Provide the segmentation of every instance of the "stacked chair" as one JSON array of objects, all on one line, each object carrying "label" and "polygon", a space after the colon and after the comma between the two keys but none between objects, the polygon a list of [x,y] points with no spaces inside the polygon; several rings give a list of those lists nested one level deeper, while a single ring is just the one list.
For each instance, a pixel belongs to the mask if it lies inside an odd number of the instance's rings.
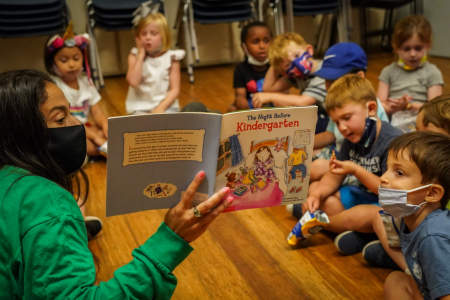
[{"label": "stacked chair", "polygon": [[[284,32],[284,25],[283,12],[285,12],[288,18],[287,27],[287,31],[293,31],[293,16],[305,16],[328,15],[337,16],[340,5],[339,4],[339,0],[271,0],[269,3],[269,8],[271,9],[274,16],[275,28],[275,32],[277,35]],[[319,29],[319,33],[315,45],[319,52],[328,47],[325,36],[329,35],[329,30],[327,30],[330,19],[323,17]]]},{"label": "stacked chair", "polygon": [[97,87],[98,88],[104,86],[104,81],[100,63],[97,45],[94,33],[94,29],[98,27],[108,31],[128,30],[133,27],[134,12],[142,3],[146,3],[150,7],[154,8],[158,11],[163,12],[163,0],[157,0],[149,1],[143,0],[90,0],[86,1],[88,21],[88,33],[91,39],[90,48],[90,56],[93,80]]},{"label": "stacked chair", "polygon": [[256,18],[255,0],[229,0],[225,1],[217,0],[185,0],[181,8],[180,6],[179,16],[182,16],[181,20],[182,20],[184,30],[186,54],[189,78],[190,82],[194,83],[194,75],[193,71],[194,61],[194,57],[196,62],[200,60],[197,43],[197,40],[194,25],[194,21],[203,24],[213,24],[237,22],[241,22],[251,20]]},{"label": "stacked chair", "polygon": [[26,37],[33,36],[50,35],[63,32],[68,22],[68,11],[64,0],[0,0],[0,37]]}]

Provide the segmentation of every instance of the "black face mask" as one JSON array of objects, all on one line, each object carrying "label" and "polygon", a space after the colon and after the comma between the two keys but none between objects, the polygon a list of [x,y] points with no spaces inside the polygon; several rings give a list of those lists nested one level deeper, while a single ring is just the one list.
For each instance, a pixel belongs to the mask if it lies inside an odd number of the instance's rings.
[{"label": "black face mask", "polygon": [[53,158],[64,171],[66,174],[70,174],[80,169],[85,159],[87,150],[86,145],[86,139],[85,130],[83,125],[75,125],[75,126],[52,128],[48,128],[49,140],[49,151]]}]

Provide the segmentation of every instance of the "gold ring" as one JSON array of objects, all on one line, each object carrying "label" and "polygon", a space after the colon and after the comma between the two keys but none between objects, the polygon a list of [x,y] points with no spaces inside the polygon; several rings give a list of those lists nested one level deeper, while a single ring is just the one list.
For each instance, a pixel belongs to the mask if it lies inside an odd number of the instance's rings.
[{"label": "gold ring", "polygon": [[202,215],[196,206],[193,207],[193,212],[195,217],[200,218],[202,217]]}]

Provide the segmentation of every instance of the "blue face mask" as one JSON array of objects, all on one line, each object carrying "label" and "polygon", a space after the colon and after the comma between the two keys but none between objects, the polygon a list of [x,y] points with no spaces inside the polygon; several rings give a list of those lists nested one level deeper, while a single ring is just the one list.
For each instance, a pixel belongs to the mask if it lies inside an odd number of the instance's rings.
[{"label": "blue face mask", "polygon": [[376,139],[376,127],[377,119],[373,117],[367,117],[365,123],[365,128],[362,136],[360,140],[357,144],[367,149],[371,148]]},{"label": "blue face mask", "polygon": [[379,202],[384,211],[394,217],[398,217],[400,218],[411,215],[417,212],[420,208],[426,204],[425,201],[417,205],[413,204],[407,203],[407,194],[423,189],[430,187],[432,184],[422,186],[408,190],[402,190],[385,188],[379,187],[378,192]]},{"label": "blue face mask", "polygon": [[310,61],[311,55],[307,52],[306,51],[299,57],[298,57],[292,61],[289,67],[286,71],[289,76],[289,77],[296,78],[303,78],[309,76],[312,71],[312,64],[311,59]]}]

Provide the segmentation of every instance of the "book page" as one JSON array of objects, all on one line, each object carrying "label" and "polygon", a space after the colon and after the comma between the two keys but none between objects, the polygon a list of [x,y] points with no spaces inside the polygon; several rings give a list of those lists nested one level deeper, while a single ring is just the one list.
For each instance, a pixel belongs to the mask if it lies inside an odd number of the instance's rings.
[{"label": "book page", "polygon": [[198,199],[203,199],[214,192],[214,187],[221,122],[222,116],[218,114],[196,113],[172,113],[170,114],[153,114],[133,116],[115,117],[108,119],[109,133],[107,167],[107,216],[151,209],[169,208],[176,204],[198,171],[205,170],[206,178],[198,190]]},{"label": "book page", "polygon": [[233,205],[227,210],[233,210],[299,203],[305,200],[308,192],[309,168],[311,162],[315,129],[317,118],[317,106],[297,107],[265,109],[247,111],[225,114],[222,121],[222,130],[220,142],[216,184],[216,191],[224,186],[230,187],[235,198]]}]

